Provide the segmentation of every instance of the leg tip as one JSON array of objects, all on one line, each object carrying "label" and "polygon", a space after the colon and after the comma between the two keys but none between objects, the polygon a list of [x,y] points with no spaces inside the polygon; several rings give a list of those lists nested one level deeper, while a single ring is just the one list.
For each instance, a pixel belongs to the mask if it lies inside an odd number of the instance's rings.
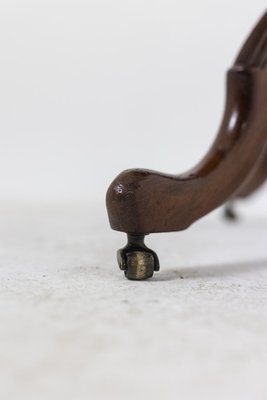
[{"label": "leg tip", "polygon": [[229,221],[233,221],[233,222],[238,220],[238,216],[234,208],[233,204],[230,203],[225,206],[224,213],[224,217]]}]

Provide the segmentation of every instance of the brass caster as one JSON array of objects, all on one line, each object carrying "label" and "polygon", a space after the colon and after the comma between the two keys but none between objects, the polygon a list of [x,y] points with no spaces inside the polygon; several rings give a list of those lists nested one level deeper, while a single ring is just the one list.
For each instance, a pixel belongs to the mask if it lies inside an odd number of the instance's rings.
[{"label": "brass caster", "polygon": [[124,271],[126,278],[130,280],[144,280],[152,277],[154,272],[155,271],[159,271],[159,262],[157,254],[152,250],[147,247],[144,243],[144,235],[135,235],[127,234],[128,242],[126,246],[117,252],[117,257],[120,269]]}]

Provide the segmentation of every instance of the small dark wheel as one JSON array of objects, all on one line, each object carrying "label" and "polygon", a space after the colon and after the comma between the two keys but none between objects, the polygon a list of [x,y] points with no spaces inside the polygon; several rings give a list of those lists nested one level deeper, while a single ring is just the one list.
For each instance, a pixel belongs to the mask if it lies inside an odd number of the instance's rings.
[{"label": "small dark wheel", "polygon": [[238,216],[235,210],[233,203],[228,203],[225,207],[224,212],[224,216],[228,221],[232,221],[233,222],[238,220]]}]

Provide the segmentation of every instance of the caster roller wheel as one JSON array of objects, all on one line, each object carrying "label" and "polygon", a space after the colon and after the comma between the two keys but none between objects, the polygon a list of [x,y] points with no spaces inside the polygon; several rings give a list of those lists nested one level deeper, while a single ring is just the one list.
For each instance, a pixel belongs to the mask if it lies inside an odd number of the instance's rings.
[{"label": "caster roller wheel", "polygon": [[138,236],[128,235],[128,244],[122,249],[118,250],[117,256],[120,269],[124,271],[126,278],[130,280],[144,280],[152,277],[154,272],[159,270],[159,261],[157,256],[155,252],[148,248],[144,243],[144,236]]}]

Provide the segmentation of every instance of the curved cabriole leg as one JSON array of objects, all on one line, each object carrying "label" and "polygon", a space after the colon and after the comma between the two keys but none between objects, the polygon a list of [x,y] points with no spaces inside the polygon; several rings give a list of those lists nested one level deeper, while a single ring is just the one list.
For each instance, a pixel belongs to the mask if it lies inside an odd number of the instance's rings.
[{"label": "curved cabriole leg", "polygon": [[[225,111],[219,132],[210,150],[199,164],[191,170],[181,175],[172,175],[144,169],[133,169],[122,172],[111,184],[108,190],[106,199],[109,219],[112,229],[128,233],[128,245],[118,252],[118,260],[121,268],[129,279],[143,280],[153,276],[153,271],[159,268],[158,258],[155,253],[144,245],[144,236],[150,233],[180,231],[186,229],[193,223],[218,207],[241,197],[245,197],[258,188],[266,178],[266,154],[262,155],[267,142],[267,12],[262,18],[245,43],[234,64],[227,74],[227,91]],[[228,205],[228,216],[233,217],[233,211]]]},{"label": "curved cabriole leg", "polygon": [[252,170],[248,177],[238,190],[233,197],[231,201],[226,204],[224,212],[225,218],[231,221],[237,221],[238,217],[235,207],[236,201],[247,198],[248,197],[255,193],[258,189],[262,187],[267,180],[267,144],[266,144],[255,166]]},{"label": "curved cabriole leg", "polygon": [[159,262],[157,254],[152,250],[147,247],[144,242],[145,235],[137,235],[127,234],[128,242],[126,246],[122,249],[118,250],[117,255],[118,262],[120,269],[124,271],[126,277],[130,280],[144,280],[152,277],[154,272],[155,271],[159,271]]},{"label": "curved cabriole leg", "polygon": [[234,197],[237,199],[243,199],[247,197],[252,195],[255,192],[261,187],[263,186],[267,179],[267,141],[266,144],[255,166],[252,170],[248,177],[238,190]]}]

